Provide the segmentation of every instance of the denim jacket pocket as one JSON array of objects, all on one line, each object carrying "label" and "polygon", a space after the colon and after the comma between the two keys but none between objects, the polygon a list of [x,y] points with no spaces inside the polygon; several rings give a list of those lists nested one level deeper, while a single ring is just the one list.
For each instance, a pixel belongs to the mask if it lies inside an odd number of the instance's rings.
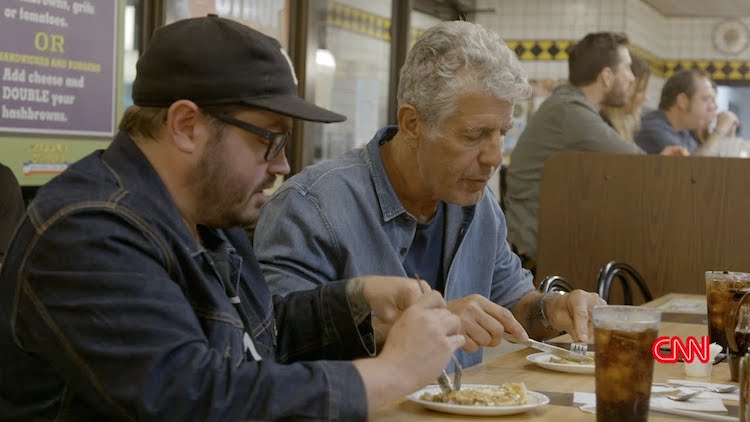
[{"label": "denim jacket pocket", "polygon": [[237,318],[222,312],[207,310],[193,305],[194,310],[199,318],[210,347],[215,350],[221,351],[223,358],[230,361],[234,367],[241,365],[246,359],[246,356],[243,343],[244,329],[241,321]]}]

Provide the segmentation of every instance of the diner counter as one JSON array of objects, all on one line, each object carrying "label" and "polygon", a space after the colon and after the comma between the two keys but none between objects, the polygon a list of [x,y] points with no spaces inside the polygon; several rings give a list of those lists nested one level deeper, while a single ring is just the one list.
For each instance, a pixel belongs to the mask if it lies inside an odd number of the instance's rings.
[{"label": "diner counter", "polygon": [[[521,414],[489,417],[455,415],[428,410],[417,404],[403,399],[385,406],[370,415],[370,421],[454,421],[469,420],[536,421],[594,421],[596,417],[579,409],[580,404],[573,404],[573,392],[595,393],[595,379],[593,374],[574,374],[551,371],[538,366],[526,360],[526,356],[539,351],[527,348],[500,356],[489,361],[464,370],[463,384],[489,384],[498,385],[508,382],[523,382],[529,390],[543,393],[551,399],[549,404]],[[707,334],[705,307],[701,307],[701,301],[705,305],[705,297],[701,295],[670,294],[642,306],[659,307],[663,312],[659,335],[686,337],[691,336],[698,338]],[[687,379],[705,382],[730,383],[729,367],[725,361],[714,365],[710,378],[688,378],[684,372],[684,364],[663,364],[655,361],[653,382],[665,382],[669,379]],[[697,420],[680,416],[651,411],[649,421]],[[735,401],[724,401],[729,412],[718,412],[717,414],[737,417],[739,404]],[[570,337],[566,335],[554,339],[554,342],[570,342]]]}]

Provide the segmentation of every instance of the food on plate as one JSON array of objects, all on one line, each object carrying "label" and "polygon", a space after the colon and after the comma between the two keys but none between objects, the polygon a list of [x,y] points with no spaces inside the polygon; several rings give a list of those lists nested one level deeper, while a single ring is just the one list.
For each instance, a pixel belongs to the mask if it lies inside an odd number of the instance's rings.
[{"label": "food on plate", "polygon": [[516,406],[526,404],[527,398],[527,389],[523,383],[505,383],[500,386],[488,387],[467,387],[458,391],[442,392],[433,394],[429,393],[425,393],[419,397],[422,400],[460,405],[473,406]]},{"label": "food on plate", "polygon": [[[550,363],[570,365],[592,365],[595,363],[591,362],[579,362],[570,360],[560,357],[555,356],[551,356],[549,360]],[[591,352],[587,352],[586,355],[593,358],[595,353]]]}]

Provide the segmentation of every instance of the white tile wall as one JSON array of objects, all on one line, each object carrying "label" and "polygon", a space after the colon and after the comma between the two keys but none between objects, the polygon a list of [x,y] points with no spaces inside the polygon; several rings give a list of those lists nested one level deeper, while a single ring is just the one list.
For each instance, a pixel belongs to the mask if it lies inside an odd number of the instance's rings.
[{"label": "white tile wall", "polygon": [[660,99],[661,91],[665,82],[665,79],[651,74],[647,88],[648,96],[646,103],[647,108],[655,109],[659,107],[658,106]]},{"label": "white tile wall", "polygon": [[659,57],[664,57],[668,51],[666,42],[670,37],[669,29],[665,22],[665,18],[654,9],[640,0],[624,0],[625,25],[622,29],[628,36],[631,42],[654,54]]},{"label": "white tile wall", "polygon": [[[722,21],[722,19],[698,18],[690,19],[667,19],[672,35],[668,40],[668,45],[669,49],[679,52],[677,55],[667,55],[667,57],[676,57],[688,59],[706,59],[704,58],[739,60],[745,61],[750,60],[750,47],[745,48],[743,51],[736,55],[730,55],[719,52],[714,48],[712,39],[716,25]],[[750,17],[745,17],[740,20],[750,28]]]},{"label": "white tile wall", "polygon": [[[728,59],[746,61],[750,60],[750,46],[738,55],[732,56],[720,53],[713,47],[712,38],[714,27],[721,20],[716,18],[667,18],[640,0],[476,0],[478,9],[493,8],[496,12],[476,14],[476,22],[495,30],[507,40],[540,39],[578,40],[588,32],[601,31],[625,32],[632,43],[661,58],[690,59]],[[557,79],[567,77],[567,65],[559,62],[541,62],[523,61],[524,65],[531,78],[550,78]],[[658,96],[664,81],[653,77],[649,87],[651,102],[658,105]],[[747,16],[740,19],[750,28],[750,9]]]},{"label": "white tile wall", "polygon": [[[616,5],[623,0],[505,0],[501,1],[493,0],[477,0],[477,9],[494,9],[495,13],[481,13],[476,15],[476,22],[495,30],[504,38],[511,39],[577,39],[593,30],[598,30],[610,25],[622,25],[621,8]],[[615,3],[615,7],[610,8],[601,6]]]}]

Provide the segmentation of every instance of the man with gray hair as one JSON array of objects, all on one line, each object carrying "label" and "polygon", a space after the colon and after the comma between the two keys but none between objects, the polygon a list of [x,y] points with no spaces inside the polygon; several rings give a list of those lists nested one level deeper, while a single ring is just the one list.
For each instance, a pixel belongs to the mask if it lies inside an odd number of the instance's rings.
[{"label": "man with gray hair", "polygon": [[586,342],[591,329],[590,314],[594,306],[605,303],[597,296],[579,290],[566,295],[543,296],[535,291],[530,273],[522,268],[519,259],[508,247],[504,217],[487,183],[502,161],[501,145],[511,123],[514,102],[527,97],[530,91],[526,76],[514,54],[497,35],[472,22],[443,22],[426,31],[411,49],[402,68],[398,94],[398,126],[382,128],[365,147],[307,168],[287,181],[265,204],[255,232],[255,244],[262,270],[273,292],[281,294],[309,289],[331,281],[366,274],[385,274],[422,278],[445,296],[450,310],[461,318],[466,343],[458,355],[463,366],[481,362],[481,346],[496,346],[506,331],[525,341],[527,335],[544,338],[567,331],[575,338]]}]

